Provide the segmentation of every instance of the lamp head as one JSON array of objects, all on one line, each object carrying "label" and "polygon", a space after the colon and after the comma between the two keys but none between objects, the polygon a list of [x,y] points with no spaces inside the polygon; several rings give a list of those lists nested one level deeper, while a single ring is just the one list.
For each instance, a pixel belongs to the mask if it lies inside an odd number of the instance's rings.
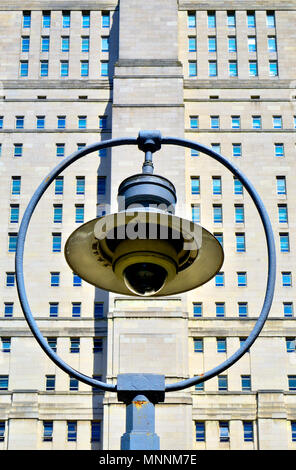
[{"label": "lamp head", "polygon": [[65,246],[65,258],[71,269],[83,279],[97,287],[113,292],[125,295],[151,297],[171,295],[187,291],[202,285],[212,278],[221,268],[224,256],[222,247],[213,235],[199,225],[174,215],[176,196],[175,189],[171,182],[161,176],[149,174],[138,174],[124,180],[119,188],[119,212],[89,221],[81,226],[70,235]]}]

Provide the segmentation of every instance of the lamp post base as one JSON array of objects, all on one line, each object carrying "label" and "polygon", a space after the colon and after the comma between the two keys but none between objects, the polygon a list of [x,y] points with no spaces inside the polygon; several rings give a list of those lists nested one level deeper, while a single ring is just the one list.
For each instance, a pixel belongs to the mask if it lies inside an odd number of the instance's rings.
[{"label": "lamp post base", "polygon": [[121,438],[121,450],[160,450],[160,441],[159,437],[155,432],[155,404],[164,400],[164,391],[165,389],[164,376],[155,374],[119,374],[117,384],[118,400],[126,403],[126,431]]}]

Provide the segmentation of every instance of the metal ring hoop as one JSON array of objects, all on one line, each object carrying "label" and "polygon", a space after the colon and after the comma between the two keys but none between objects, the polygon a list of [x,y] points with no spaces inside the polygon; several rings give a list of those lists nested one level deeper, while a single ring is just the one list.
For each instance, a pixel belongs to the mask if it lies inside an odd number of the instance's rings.
[{"label": "metal ring hoop", "polygon": [[[138,138],[123,138],[121,139],[113,139],[89,145],[67,157],[49,173],[34,193],[25,211],[18,234],[15,262],[17,289],[21,306],[27,322],[35,338],[41,347],[54,363],[68,374],[89,385],[107,391],[116,392],[117,386],[96,380],[77,371],[64,362],[51,348],[41,333],[32,314],[26,294],[23,271],[23,260],[25,240],[30,220],[39,201],[46,190],[55,178],[65,169],[77,160],[97,150],[124,145],[138,145]],[[229,169],[241,182],[251,197],[259,213],[265,232],[268,254],[268,276],[264,302],[261,312],[253,329],[243,345],[228,359],[218,366],[203,374],[180,382],[166,385],[164,390],[169,391],[181,390],[205,381],[217,375],[228,368],[241,358],[254,342],[261,331],[268,315],[273,299],[276,274],[276,260],[274,239],[271,224],[265,208],[254,187],[241,171],[220,154],[205,146],[189,140],[168,137],[160,139],[162,144],[174,145],[186,147],[202,152],[213,158]]]}]

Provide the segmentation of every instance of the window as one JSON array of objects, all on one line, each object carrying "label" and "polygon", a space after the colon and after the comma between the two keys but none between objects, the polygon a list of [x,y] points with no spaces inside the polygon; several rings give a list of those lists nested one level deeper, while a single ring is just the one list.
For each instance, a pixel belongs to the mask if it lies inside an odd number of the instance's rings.
[{"label": "window", "polygon": [[223,233],[214,233],[215,238],[216,238],[222,247],[223,247]]},{"label": "window", "polygon": [[52,236],[52,252],[61,252],[61,242],[62,238],[61,233],[53,233]]},{"label": "window", "polygon": [[229,440],[229,423],[224,421],[223,422],[219,422],[219,430],[220,442],[228,442]]},{"label": "window", "polygon": [[89,36],[84,36],[82,37],[81,38],[81,52],[89,52]]},{"label": "window", "polygon": [[223,302],[216,302],[215,307],[216,305],[216,317],[225,317],[225,303]]},{"label": "window", "polygon": [[291,272],[282,272],[282,286],[285,287],[291,287],[292,285],[292,276]]},{"label": "window", "polygon": [[267,25],[268,28],[275,28],[275,13],[272,11],[267,11],[266,15]]},{"label": "window", "polygon": [[55,389],[55,375],[46,375],[46,391],[54,391]]},{"label": "window", "polygon": [[19,221],[19,205],[17,204],[11,204],[10,207],[10,217],[9,219],[10,223],[18,223]]},{"label": "window", "polygon": [[44,52],[48,52],[49,50],[50,44],[50,40],[49,36],[42,36],[41,41],[41,51]]},{"label": "window", "polygon": [[231,28],[234,28],[236,25],[235,11],[228,11],[227,14],[227,26]]},{"label": "window", "polygon": [[104,312],[104,306],[103,302],[95,302],[94,305],[94,318],[103,318]]},{"label": "window", "polygon": [[64,157],[65,155],[65,144],[61,143],[57,144],[56,145],[56,156],[59,157]]},{"label": "window", "polygon": [[28,61],[20,61],[20,76],[23,77],[27,77],[28,75]]},{"label": "window", "polygon": [[102,12],[102,18],[101,25],[102,23],[102,28],[109,28],[110,26],[110,13],[108,12]]},{"label": "window", "polygon": [[70,27],[71,19],[70,15],[70,11],[63,11],[62,14],[62,27],[64,28],[68,28]]},{"label": "window", "polygon": [[194,302],[193,305],[193,316],[196,317],[202,317],[202,303],[198,302]]},{"label": "window", "polygon": [[196,52],[196,37],[188,37],[188,51],[191,52]]},{"label": "window", "polygon": [[195,61],[189,61],[188,65],[189,69],[189,77],[196,77],[197,75],[197,65]]},{"label": "window", "polygon": [[23,144],[17,144],[19,143],[15,144],[14,145],[14,157],[22,157],[23,153]]},{"label": "window", "polygon": [[238,74],[237,61],[229,61],[229,75],[230,77],[234,77],[238,76]]},{"label": "window", "polygon": [[198,353],[202,353],[203,351],[203,339],[201,338],[194,338],[193,343],[194,341],[194,352]]},{"label": "window", "polygon": [[288,375],[288,381],[289,391],[296,391],[296,375]]},{"label": "window", "polygon": [[248,28],[254,28],[256,26],[255,17],[255,12],[251,11],[248,11],[247,14],[247,24]]},{"label": "window", "polygon": [[217,353],[226,353],[226,338],[217,338]]},{"label": "window", "polygon": [[200,193],[200,178],[198,177],[192,177],[191,180],[191,194],[194,195],[199,195]]},{"label": "window", "polygon": [[239,302],[238,305],[238,313],[239,317],[247,317],[248,315],[248,303],[246,302]]},{"label": "window", "polygon": [[274,145],[275,153],[275,157],[284,157],[284,145],[281,143],[275,143]]},{"label": "window", "polygon": [[226,375],[218,375],[218,391],[227,391],[228,389],[228,379]]},{"label": "window", "polygon": [[102,129],[106,129],[107,127],[107,116],[99,116],[99,128]]},{"label": "window", "polygon": [[56,352],[57,348],[57,338],[51,337],[52,338],[47,338],[47,342],[50,348],[55,352]]},{"label": "window", "polygon": [[57,128],[62,129],[66,128],[66,116],[57,116]]},{"label": "window", "polygon": [[63,209],[63,208],[62,204],[54,204],[53,207],[53,222],[56,223],[62,223]]},{"label": "window", "polygon": [[78,223],[83,223],[84,221],[84,205],[82,204],[76,204],[75,207],[75,222]]},{"label": "window", "polygon": [[51,284],[49,285],[54,286],[59,286],[60,282],[60,273],[58,272],[52,272],[51,275]]},{"label": "window", "polygon": [[237,233],[235,234],[236,242],[236,252],[245,252],[246,250],[245,238],[245,234],[243,233]]},{"label": "window", "polygon": [[246,272],[237,272],[237,284],[239,287],[243,287],[247,286],[247,276]]},{"label": "window", "polygon": [[258,76],[258,72],[257,61],[249,61],[249,76]]},{"label": "window", "polygon": [[90,26],[90,12],[85,12],[87,11],[83,12],[82,13],[82,28],[89,28]]},{"label": "window", "polygon": [[280,251],[283,252],[289,252],[290,250],[289,238],[289,234],[287,233],[281,233],[280,236]]},{"label": "window", "polygon": [[276,37],[274,36],[269,36],[268,39],[268,51],[271,52],[276,52],[277,50]]},{"label": "window", "polygon": [[51,16],[50,11],[44,11],[42,14],[42,24],[43,28],[50,28],[51,20]]},{"label": "window", "polygon": [[51,302],[49,305],[49,316],[52,317],[58,317],[59,304],[56,302]]},{"label": "window", "polygon": [[84,143],[78,143],[77,146],[77,150],[81,150],[87,145]]},{"label": "window", "polygon": [[211,129],[219,129],[220,126],[219,121],[219,116],[212,116],[210,117],[211,121]]},{"label": "window", "polygon": [[241,204],[236,204],[235,207],[235,223],[244,223],[244,206]]},{"label": "window", "polygon": [[16,118],[15,125],[16,129],[23,129],[24,127],[24,116],[16,116]]},{"label": "window", "polygon": [[73,302],[72,305],[72,317],[80,317],[81,315],[81,303],[79,302]]},{"label": "window", "polygon": [[22,24],[23,28],[30,28],[31,24],[31,12],[29,11],[23,11],[23,19]]},{"label": "window", "polygon": [[0,421],[0,442],[3,442],[5,438],[5,421]]},{"label": "window", "polygon": [[276,60],[272,60],[270,61],[269,62],[269,75],[272,76],[278,76],[278,62]]},{"label": "window", "polygon": [[200,154],[199,153],[197,150],[193,149],[190,150],[191,154],[190,152],[191,157],[196,157]]},{"label": "window", "polygon": [[222,205],[213,204],[213,222],[216,223],[221,223],[223,222]]},{"label": "window", "polygon": [[293,317],[293,303],[291,302],[285,302],[284,301],[283,306],[284,317]]},{"label": "window", "polygon": [[221,177],[212,177],[212,191],[213,195],[221,195],[222,193],[222,186]]},{"label": "window", "polygon": [[80,349],[80,339],[78,338],[70,338],[70,352],[73,353],[79,353]]},{"label": "window", "polygon": [[[241,337],[239,338],[240,346],[241,348],[244,344],[247,338],[243,337]],[[249,352],[249,350],[246,351]]]},{"label": "window", "polygon": [[100,442],[101,438],[101,423],[99,422],[92,422],[91,425],[91,441],[94,442]]},{"label": "window", "polygon": [[30,37],[28,36],[23,36],[21,42],[21,48],[22,52],[29,52],[30,46]]},{"label": "window", "polygon": [[85,177],[83,176],[77,176],[76,179],[76,195],[84,195],[85,193]]},{"label": "window", "polygon": [[11,252],[15,252],[16,250],[17,238],[17,234],[15,233],[9,233],[8,236],[8,251]]},{"label": "window", "polygon": [[109,36],[103,36],[101,39],[101,51],[104,52],[108,52],[109,50]]},{"label": "window", "polygon": [[202,382],[195,384],[195,391],[204,391],[204,383]]},{"label": "window", "polygon": [[199,204],[195,204],[191,206],[192,216],[192,221],[195,223],[200,223],[200,206]]},{"label": "window", "polygon": [[74,273],[73,274],[73,285],[74,287],[78,287],[82,285],[82,280],[79,275],[78,275]]},{"label": "window", "polygon": [[9,318],[13,317],[13,312],[14,304],[11,302],[5,302],[4,307],[4,316],[5,318]]},{"label": "window", "polygon": [[199,127],[199,123],[198,116],[190,116],[190,128],[193,129],[197,129]]},{"label": "window", "polygon": [[7,337],[3,337],[1,338],[2,348],[2,352],[5,353],[10,353],[11,349],[11,338]]},{"label": "window", "polygon": [[78,379],[71,377],[70,376],[69,383],[69,390],[72,391],[78,391],[79,387],[79,384]]},{"label": "window", "polygon": [[106,193],[106,177],[104,176],[99,176],[97,180],[97,194],[100,195],[105,195]]},{"label": "window", "polygon": [[215,12],[211,11],[210,10],[207,14],[208,22],[208,28],[215,28],[216,26],[216,19]]},{"label": "window", "polygon": [[253,425],[253,423],[249,421],[245,421],[243,422],[244,436],[244,441],[247,442],[253,442],[254,438]]},{"label": "window", "polygon": [[286,351],[289,352],[295,352],[296,348],[295,347],[295,337],[291,338],[286,338]]},{"label": "window", "polygon": [[291,424],[291,425],[292,441],[295,442],[296,440],[296,421],[292,421]]},{"label": "window", "polygon": [[52,441],[53,437],[53,421],[43,421],[43,441]]},{"label": "window", "polygon": [[77,422],[75,421],[68,421],[67,424],[67,440],[70,441],[76,441],[77,439]]},{"label": "window", "polygon": [[241,387],[242,391],[251,391],[251,376],[249,375],[242,375],[241,378]]},{"label": "window", "polygon": [[216,287],[220,287],[224,286],[224,273],[222,272],[220,272],[216,274],[215,279],[215,285]]},{"label": "window", "polygon": [[252,128],[255,129],[260,129],[261,127],[261,116],[253,116],[252,119]]},{"label": "window", "polygon": [[217,62],[216,60],[214,61],[209,61],[209,75],[210,77],[215,76],[217,76]]},{"label": "window", "polygon": [[282,127],[282,117],[280,116],[273,116],[273,128],[277,129],[281,129]]},{"label": "window", "polygon": [[[70,39],[69,41],[69,36],[63,36],[61,39],[61,51],[64,52],[68,52],[69,50],[69,45]],[[62,61],[61,64],[63,63],[67,63],[64,61]],[[61,68],[61,73],[62,71],[62,66]],[[63,76],[66,76],[64,75],[60,74]]]},{"label": "window", "polygon": [[107,61],[101,61],[101,69],[100,73],[102,77],[108,77],[109,73],[109,62]]},{"label": "window", "polygon": [[93,351],[94,353],[103,352],[103,339],[101,338],[94,338],[93,341]]},{"label": "window", "polygon": [[248,39],[248,51],[251,52],[256,52],[257,50],[256,37],[254,36],[249,36]]},{"label": "window", "polygon": [[87,126],[87,117],[85,116],[78,116],[78,128],[81,129],[85,129]]},{"label": "window", "polygon": [[228,52],[235,52],[237,51],[237,47],[236,38],[235,36],[232,36],[228,37]]},{"label": "window", "polygon": [[13,176],[11,182],[11,195],[20,195],[21,189],[21,177],[19,176]]},{"label": "window", "polygon": [[9,376],[7,375],[0,375],[0,390],[8,390],[8,388]]},{"label": "window", "polygon": [[68,61],[64,61],[64,60],[60,62],[60,76],[63,77],[68,77],[69,73],[69,65]]},{"label": "window", "polygon": [[203,422],[197,422],[199,421],[195,422],[195,431],[196,441],[199,442],[204,442],[205,440],[205,423]]},{"label": "window", "polygon": [[37,129],[44,129],[45,125],[45,116],[37,116],[36,119],[36,125]]},{"label": "window", "polygon": [[216,36],[209,36],[208,39],[208,52],[216,52],[217,48]]},{"label": "window", "polygon": [[231,116],[231,128],[234,129],[239,129],[240,127],[240,116]]},{"label": "window", "polygon": [[188,28],[195,28],[196,26],[196,16],[195,12],[188,12],[187,17],[187,24]]},{"label": "window", "polygon": [[6,287],[14,287],[15,285],[15,273],[13,272],[7,272],[6,275]]},{"label": "window", "polygon": [[278,204],[278,219],[279,223],[288,223],[288,212],[287,205],[285,204]]}]

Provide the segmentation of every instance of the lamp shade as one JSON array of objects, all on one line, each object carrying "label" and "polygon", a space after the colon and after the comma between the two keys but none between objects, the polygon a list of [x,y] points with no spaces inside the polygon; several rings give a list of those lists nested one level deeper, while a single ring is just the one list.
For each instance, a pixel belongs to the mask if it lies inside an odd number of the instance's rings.
[{"label": "lamp shade", "polygon": [[224,258],[223,250],[220,244],[212,234],[199,225],[168,213],[143,209],[139,211],[124,211],[104,216],[90,221],[82,225],[71,234],[65,245],[65,258],[72,271],[79,275],[82,279],[99,288],[119,294],[135,296],[163,296],[181,293],[199,287],[215,276],[222,266]]}]

